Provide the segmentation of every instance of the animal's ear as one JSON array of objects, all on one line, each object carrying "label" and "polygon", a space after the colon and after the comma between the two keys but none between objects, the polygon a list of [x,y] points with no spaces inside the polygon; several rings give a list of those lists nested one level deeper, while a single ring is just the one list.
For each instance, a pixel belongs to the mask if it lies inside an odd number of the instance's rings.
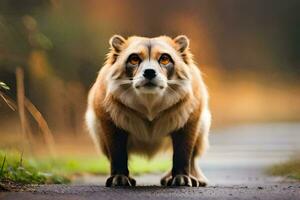
[{"label": "animal's ear", "polygon": [[116,52],[120,52],[121,50],[122,45],[124,44],[126,40],[123,37],[119,35],[116,35],[112,36],[109,42],[111,46]]},{"label": "animal's ear", "polygon": [[176,50],[177,50],[181,53],[183,53],[187,48],[188,50],[189,44],[189,40],[187,36],[183,35],[181,35],[177,36],[177,37],[173,39],[176,45]]}]

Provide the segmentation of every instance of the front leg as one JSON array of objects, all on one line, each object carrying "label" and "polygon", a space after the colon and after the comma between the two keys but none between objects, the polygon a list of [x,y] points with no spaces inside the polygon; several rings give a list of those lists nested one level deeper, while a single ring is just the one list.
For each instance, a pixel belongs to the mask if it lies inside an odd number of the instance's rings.
[{"label": "front leg", "polygon": [[198,181],[196,178],[191,175],[191,160],[196,138],[196,126],[192,124],[188,123],[184,126],[184,127],[177,131],[171,134],[172,141],[173,147],[173,165],[171,173],[171,177],[169,179],[167,183],[167,185],[172,186],[199,186]]},{"label": "front leg", "polygon": [[103,127],[105,131],[107,155],[110,161],[111,170],[111,176],[107,179],[106,184],[107,187],[118,186],[135,186],[136,182],[133,178],[129,177],[128,162],[127,143],[128,137],[128,133],[121,129],[117,127],[110,121],[106,121],[105,125]]}]

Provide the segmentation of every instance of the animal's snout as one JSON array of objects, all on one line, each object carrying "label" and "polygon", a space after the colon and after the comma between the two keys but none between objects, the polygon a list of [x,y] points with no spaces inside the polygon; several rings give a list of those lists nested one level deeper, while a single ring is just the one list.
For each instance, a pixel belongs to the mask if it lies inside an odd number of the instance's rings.
[{"label": "animal's snout", "polygon": [[146,69],[143,74],[143,75],[146,79],[151,80],[156,77],[156,71],[153,69]]}]

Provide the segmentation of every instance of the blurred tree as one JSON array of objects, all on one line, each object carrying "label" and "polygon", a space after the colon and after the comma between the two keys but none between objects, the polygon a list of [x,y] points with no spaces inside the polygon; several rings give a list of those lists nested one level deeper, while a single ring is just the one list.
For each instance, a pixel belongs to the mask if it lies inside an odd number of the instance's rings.
[{"label": "blurred tree", "polygon": [[[300,70],[299,66],[300,30],[300,14],[298,10],[300,2],[296,0],[290,0],[286,2],[279,0],[263,0],[244,1],[232,0],[224,1],[192,0],[185,1],[173,0],[160,1],[116,0],[107,1],[103,0],[93,0],[89,1],[79,0],[70,1],[64,0],[0,0],[0,79],[10,86],[9,96],[15,98],[15,68],[19,66],[24,68],[26,94],[43,114],[49,123],[51,129],[62,131],[69,128],[73,134],[81,132],[82,117],[85,105],[87,91],[96,77],[97,73],[103,62],[109,47],[108,42],[110,36],[117,33],[126,36],[132,35],[155,36],[165,34],[173,37],[179,34],[187,34],[191,39],[191,48],[203,72],[209,72],[208,82],[213,95],[221,99],[228,98],[226,93],[222,93],[225,81],[231,91],[240,91],[234,82],[240,80],[255,84],[260,83],[262,87],[269,87],[273,84],[284,84],[295,87],[299,81]],[[227,107],[226,99],[213,104],[220,112]],[[245,83],[245,92],[251,89],[259,95],[263,95]],[[246,97],[244,103],[249,104]]]}]

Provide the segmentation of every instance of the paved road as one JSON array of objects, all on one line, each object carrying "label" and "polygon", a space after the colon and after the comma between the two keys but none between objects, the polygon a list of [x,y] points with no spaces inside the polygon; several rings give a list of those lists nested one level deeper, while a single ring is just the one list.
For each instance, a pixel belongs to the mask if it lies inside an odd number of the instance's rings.
[{"label": "paved road", "polygon": [[0,199],[13,200],[52,200],[56,199],[63,200],[92,200],[96,199],[111,200],[123,200],[128,199],[133,200],[156,199],[154,200],[162,199],[166,200],[183,199],[208,199],[206,200],[215,199],[248,199],[277,200],[275,199],[285,200],[300,199],[300,185],[296,186],[281,185],[277,186],[257,187],[248,187],[244,186],[242,187],[234,186],[236,187],[228,186],[229,187],[221,186],[202,188],[163,188],[156,186],[141,186],[134,188],[115,188],[113,189],[100,186],[59,186],[42,186],[37,192],[29,193],[12,193],[0,194]]},{"label": "paved road", "polygon": [[245,125],[214,131],[211,137],[211,148],[204,158],[200,165],[202,165],[205,173],[210,180],[212,184],[223,185],[246,184],[246,185],[273,184],[284,181],[284,179],[279,177],[269,177],[265,174],[265,170],[268,166],[288,160],[296,153],[300,154],[300,123],[290,123],[288,124],[269,124]]},{"label": "paved road", "polygon": [[90,177],[83,182],[72,185],[64,186],[60,185],[44,186],[37,188],[35,192],[15,193],[0,193],[0,199],[21,199],[26,200],[43,199],[47,200],[60,199],[130,199],[134,200],[151,199],[273,199],[300,199],[300,183],[293,182],[281,177],[270,177],[265,174],[265,168],[272,164],[284,161],[297,152],[300,153],[300,124],[294,123],[289,124],[265,124],[237,126],[232,128],[227,128],[220,130],[214,130],[211,135],[211,149],[200,162],[204,172],[211,182],[209,187],[205,188],[164,188],[152,185],[158,185],[159,181],[160,175],[146,175],[137,178],[138,185],[144,185],[134,188],[122,188],[114,189],[102,187],[106,177]]}]

